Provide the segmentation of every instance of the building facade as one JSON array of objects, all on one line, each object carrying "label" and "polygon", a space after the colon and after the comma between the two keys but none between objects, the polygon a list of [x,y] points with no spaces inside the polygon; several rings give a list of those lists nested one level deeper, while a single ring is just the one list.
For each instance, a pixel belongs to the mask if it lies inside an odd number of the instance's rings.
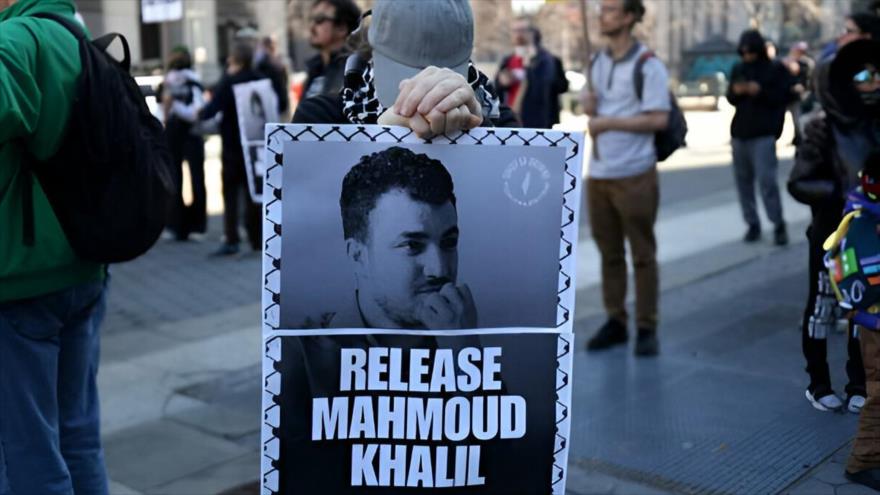
[{"label": "building facade", "polygon": [[[209,83],[219,78],[227,54],[237,31],[250,27],[262,36],[269,35],[275,37],[292,70],[302,70],[304,61],[314,53],[308,44],[308,14],[313,0],[165,0],[182,2],[182,19],[157,23],[144,22],[141,13],[141,3],[148,0],[76,0],[79,9],[92,33],[120,32],[129,39],[135,71],[140,74],[147,74],[162,68],[166,55],[177,45],[186,45],[192,52],[198,69]],[[814,46],[834,38],[841,29],[844,15],[865,0],[645,0],[648,13],[638,32],[669,66],[674,78],[684,71],[689,49],[709,40],[725,40],[734,44],[742,31],[750,27],[759,27],[765,35],[783,47],[802,38]],[[483,67],[489,68],[511,50],[510,25],[517,14],[524,13],[532,15],[543,34],[545,46],[563,59],[567,68],[580,69],[584,63],[582,33],[578,0],[557,0],[528,2],[507,0],[471,0],[476,23],[474,59]],[[598,45],[601,41],[596,23],[598,0],[586,0],[589,10],[591,39]],[[355,0],[363,9],[369,8],[373,0]]]}]

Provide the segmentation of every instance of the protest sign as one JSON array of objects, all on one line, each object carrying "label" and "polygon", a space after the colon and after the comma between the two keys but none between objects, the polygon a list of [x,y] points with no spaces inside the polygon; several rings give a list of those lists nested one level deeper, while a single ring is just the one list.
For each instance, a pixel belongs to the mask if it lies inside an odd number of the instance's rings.
[{"label": "protest sign", "polygon": [[260,203],[262,199],[263,181],[266,165],[265,156],[266,144],[264,139],[266,123],[277,123],[279,118],[277,97],[268,78],[255,81],[233,85],[242,147],[250,194],[254,202]]},{"label": "protest sign", "polygon": [[302,494],[335,493],[564,493],[569,422],[575,249],[580,188],[581,136],[570,133],[516,129],[477,129],[461,135],[424,142],[405,129],[370,126],[288,125],[267,127],[268,156],[273,164],[266,170],[264,286],[264,411],[262,481],[266,493]]}]

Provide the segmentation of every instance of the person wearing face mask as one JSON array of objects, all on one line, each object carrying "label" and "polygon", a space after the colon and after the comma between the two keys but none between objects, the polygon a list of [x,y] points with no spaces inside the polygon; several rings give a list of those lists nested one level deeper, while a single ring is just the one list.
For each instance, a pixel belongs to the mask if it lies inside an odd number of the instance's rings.
[{"label": "person wearing face mask", "polygon": [[347,60],[344,87],[339,95],[320,95],[303,100],[297,108],[292,123],[311,123],[400,125],[411,128],[415,134],[423,138],[465,130],[480,126],[517,127],[518,123],[512,111],[500,102],[487,76],[478,70],[470,60],[473,48],[474,30],[473,15],[468,0],[375,0],[370,15],[368,28],[364,22],[348,41],[356,50]]},{"label": "person wearing face mask", "polygon": [[514,44],[514,52],[502,60],[495,81],[495,85],[504,101],[519,116],[523,126],[534,128],[550,128],[559,121],[560,104],[558,96],[568,90],[568,84],[561,61],[541,45],[541,33],[526,17],[515,19],[512,30],[512,37]]},{"label": "person wearing face mask", "polygon": [[[869,153],[880,145],[880,41],[863,39],[846,43],[830,64],[818,71],[814,86],[823,111],[805,125],[804,142],[798,150],[788,185],[789,191],[795,199],[810,206],[812,211],[812,222],[807,231],[810,253],[810,289],[802,323],[802,345],[810,381],[805,396],[818,410],[836,410],[845,406],[832,391],[826,355],[826,337],[836,324],[835,300],[822,261],[822,243],[835,229],[842,215],[847,192],[859,183],[858,175]],[[847,372],[849,383],[846,388],[846,408],[857,414],[866,401],[865,374],[857,336],[851,325],[849,333]]]}]

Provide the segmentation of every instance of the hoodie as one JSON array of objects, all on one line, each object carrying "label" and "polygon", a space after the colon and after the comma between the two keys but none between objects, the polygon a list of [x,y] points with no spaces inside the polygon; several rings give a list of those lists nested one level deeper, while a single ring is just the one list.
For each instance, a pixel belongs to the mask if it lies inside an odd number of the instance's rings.
[{"label": "hoodie", "polygon": [[[750,53],[758,53],[758,59],[752,63],[740,62],[734,65],[731,74],[731,83],[727,91],[727,100],[737,109],[731,124],[731,137],[739,139],[750,139],[769,136],[777,138],[781,135],[787,106],[794,98],[791,88],[793,84],[793,78],[784,66],[778,62],[769,59],[766,53],[765,40],[757,30],[748,30],[743,33],[738,46],[741,54],[746,48]],[[760,90],[757,95],[733,94],[733,85],[740,82],[753,82],[760,84]]]},{"label": "hoodie", "polygon": [[871,150],[880,146],[880,106],[869,107],[863,104],[851,81],[854,74],[868,62],[880,65],[880,41],[860,40],[846,45],[832,60],[817,67],[814,84],[824,114],[805,125],[804,139],[798,150],[788,185],[790,193],[799,201],[813,205],[832,199],[836,201],[842,200],[848,191],[858,185],[858,174]]},{"label": "hoodie", "polygon": [[38,181],[32,181],[35,230],[35,244],[26,247],[23,238],[23,193],[25,185],[21,165],[26,151],[40,159],[46,159],[55,153],[63,137],[75,92],[75,85],[81,69],[77,40],[62,26],[54,21],[28,17],[39,12],[53,12],[74,18],[75,9],[72,0],[20,0],[0,13],[0,303],[39,296],[102,278],[104,271],[101,265],[81,260],[74,254]]}]

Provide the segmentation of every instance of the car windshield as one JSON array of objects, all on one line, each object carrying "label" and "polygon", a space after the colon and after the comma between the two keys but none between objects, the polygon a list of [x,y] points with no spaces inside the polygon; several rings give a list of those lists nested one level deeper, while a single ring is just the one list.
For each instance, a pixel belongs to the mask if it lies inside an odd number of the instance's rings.
[{"label": "car windshield", "polygon": [[724,73],[725,79],[729,79],[731,69],[738,59],[736,54],[719,54],[715,55],[703,55],[696,57],[693,63],[686,74],[685,80],[698,80],[704,78],[714,78],[717,73]]}]

